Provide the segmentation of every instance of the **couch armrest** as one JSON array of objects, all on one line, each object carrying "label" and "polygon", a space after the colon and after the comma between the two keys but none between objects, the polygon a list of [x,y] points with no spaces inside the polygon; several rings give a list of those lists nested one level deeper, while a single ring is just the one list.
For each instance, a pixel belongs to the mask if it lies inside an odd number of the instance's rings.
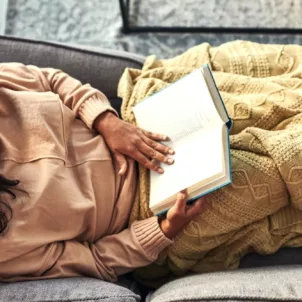
[{"label": "couch armrest", "polygon": [[100,90],[110,99],[117,99],[117,88],[118,82],[123,72],[126,67],[135,68],[141,68],[145,58],[138,55],[120,51],[109,50],[91,47],[75,46],[71,45],[40,41],[23,39],[19,38],[4,36],[0,36],[0,62],[17,62],[34,65],[41,67],[50,67],[60,69],[84,83],[89,83],[94,87]]}]

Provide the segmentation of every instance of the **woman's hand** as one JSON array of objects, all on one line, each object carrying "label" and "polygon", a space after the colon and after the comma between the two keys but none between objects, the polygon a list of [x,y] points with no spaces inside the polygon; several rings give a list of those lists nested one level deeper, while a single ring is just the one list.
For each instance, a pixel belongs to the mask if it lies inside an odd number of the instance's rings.
[{"label": "woman's hand", "polygon": [[173,164],[174,160],[166,156],[167,154],[172,155],[174,151],[163,145],[158,141],[167,141],[168,139],[166,136],[145,131],[129,123],[123,121],[111,112],[104,112],[94,121],[94,128],[101,133],[120,166],[119,176],[125,174],[127,170],[127,163],[125,155],[131,157],[143,165],[147,168],[162,174],[165,171],[157,164],[160,162],[168,164]]},{"label": "woman's hand", "polygon": [[182,191],[177,195],[177,199],[175,205],[168,211],[165,219],[160,222],[160,226],[162,231],[168,239],[172,239],[193,219],[204,210],[205,206],[205,199],[206,198],[202,197],[193,202],[191,205],[187,205],[187,191]]}]

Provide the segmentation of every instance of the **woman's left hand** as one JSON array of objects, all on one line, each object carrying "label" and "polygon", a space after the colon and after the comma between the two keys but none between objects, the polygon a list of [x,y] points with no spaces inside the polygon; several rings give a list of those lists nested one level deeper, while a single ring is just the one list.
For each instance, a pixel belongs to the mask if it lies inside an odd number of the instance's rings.
[{"label": "woman's left hand", "polygon": [[110,112],[104,112],[94,121],[94,127],[104,138],[108,146],[113,153],[120,167],[119,175],[125,174],[127,170],[127,163],[125,155],[131,157],[143,165],[147,168],[162,174],[165,171],[157,164],[160,162],[168,164],[173,164],[174,160],[166,156],[174,154],[173,150],[162,144],[158,141],[165,141],[169,140],[167,136],[153,133],[143,130],[118,118],[117,116]]}]

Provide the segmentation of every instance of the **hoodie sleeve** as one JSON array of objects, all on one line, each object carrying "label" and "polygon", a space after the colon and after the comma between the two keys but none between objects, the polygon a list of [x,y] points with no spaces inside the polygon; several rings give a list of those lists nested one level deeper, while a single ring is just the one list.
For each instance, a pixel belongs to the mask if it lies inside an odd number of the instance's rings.
[{"label": "hoodie sleeve", "polygon": [[58,94],[63,103],[68,107],[86,124],[88,128],[92,129],[94,121],[100,114],[106,111],[110,111],[118,116],[117,112],[112,107],[108,99],[103,93],[87,84],[83,84],[77,80],[60,70],[49,68],[39,68],[31,65],[26,67],[29,68],[31,72],[37,75],[40,79],[45,90]]},{"label": "hoodie sleeve", "polygon": [[124,274],[136,268],[142,267],[150,264],[156,260],[160,252],[173,243],[165,236],[160,229],[157,217],[153,217],[140,221],[136,221],[128,228],[117,234],[106,236],[92,244],[87,242],[82,243],[72,240],[52,243],[46,246],[36,249],[29,253],[7,262],[0,264],[0,281],[10,281],[29,280],[65,277],[84,276],[89,276],[113,282],[117,280],[119,276]]}]

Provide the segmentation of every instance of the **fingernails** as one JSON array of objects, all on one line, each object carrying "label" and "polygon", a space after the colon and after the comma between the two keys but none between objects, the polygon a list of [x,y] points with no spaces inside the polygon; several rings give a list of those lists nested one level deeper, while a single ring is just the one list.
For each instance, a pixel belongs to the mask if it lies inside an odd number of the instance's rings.
[{"label": "fingernails", "polygon": [[166,136],[162,136],[162,140],[167,140],[169,138]]},{"label": "fingernails", "polygon": [[157,171],[161,174],[165,173],[163,172],[165,171],[161,168],[158,168]]},{"label": "fingernails", "polygon": [[174,163],[174,160],[170,158],[168,158],[167,161],[167,163],[172,164]]},{"label": "fingernails", "polygon": [[174,154],[174,150],[170,149],[169,149],[168,153],[172,155]]}]

